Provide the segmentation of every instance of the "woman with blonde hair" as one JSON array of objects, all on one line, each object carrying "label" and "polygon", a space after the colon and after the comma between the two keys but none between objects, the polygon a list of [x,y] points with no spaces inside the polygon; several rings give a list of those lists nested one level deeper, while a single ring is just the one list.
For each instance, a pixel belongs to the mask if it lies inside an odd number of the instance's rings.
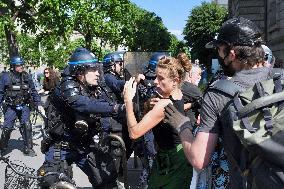
[{"label": "woman with blonde hair", "polygon": [[154,82],[157,88],[157,98],[152,98],[150,102],[152,109],[144,116],[140,122],[137,122],[133,108],[133,99],[135,95],[137,83],[135,81],[135,77],[126,82],[124,89],[124,100],[126,107],[126,112],[129,134],[131,139],[136,139],[144,135],[148,131],[152,129],[157,146],[157,155],[153,166],[150,175],[148,186],[149,189],[171,189],[176,188],[183,189],[188,188],[192,174],[192,168],[189,164],[184,154],[178,132],[169,125],[163,122],[164,116],[164,107],[171,102],[180,112],[184,113],[183,107],[184,105],[182,98],[182,93],[180,87],[181,83],[182,83],[186,73],[190,70],[191,66],[190,62],[185,53],[178,55],[178,58],[168,57],[161,59],[158,63],[156,71],[157,76]]}]

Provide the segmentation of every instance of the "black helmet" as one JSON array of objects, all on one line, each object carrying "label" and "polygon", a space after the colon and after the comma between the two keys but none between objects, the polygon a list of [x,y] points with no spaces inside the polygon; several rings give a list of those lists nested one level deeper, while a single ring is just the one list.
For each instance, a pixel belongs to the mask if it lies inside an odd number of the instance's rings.
[{"label": "black helmet", "polygon": [[75,74],[79,72],[78,71],[82,72],[90,68],[96,68],[98,65],[98,60],[95,55],[86,49],[81,47],[76,49],[75,50],[69,60],[68,64],[70,67],[70,73],[73,75],[77,75]]},{"label": "black helmet", "polygon": [[239,18],[233,18],[226,21],[221,27],[218,35],[217,38],[210,42],[206,44],[205,48],[212,48],[216,47],[219,43],[224,43],[235,46],[253,46],[259,44],[259,46],[262,42],[261,36],[261,32],[254,22],[251,21],[247,19],[241,17]]},{"label": "black helmet", "polygon": [[150,59],[148,65],[148,69],[149,69],[154,72],[155,72],[159,59],[160,60],[163,58],[167,57],[166,53],[162,52],[157,52],[153,54]]},{"label": "black helmet", "polygon": [[111,52],[113,53],[110,53],[104,56],[103,61],[103,66],[105,67],[109,67],[115,64],[115,62],[123,62],[123,60],[119,53],[115,52]]},{"label": "black helmet", "polygon": [[13,65],[23,65],[24,63],[24,61],[22,57],[18,56],[13,56],[10,61],[10,64]]}]

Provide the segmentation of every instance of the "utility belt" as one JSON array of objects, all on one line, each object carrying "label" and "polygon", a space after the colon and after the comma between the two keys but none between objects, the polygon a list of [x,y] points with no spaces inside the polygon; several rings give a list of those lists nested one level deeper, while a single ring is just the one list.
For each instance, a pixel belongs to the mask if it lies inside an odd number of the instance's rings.
[{"label": "utility belt", "polygon": [[23,104],[17,104],[17,105],[13,103],[10,103],[5,101],[3,104],[3,112],[6,112],[9,106],[10,107],[13,109],[19,110],[19,111],[23,109],[27,104],[21,103]]},{"label": "utility belt", "polygon": [[62,141],[54,143],[54,153],[53,155],[55,160],[61,160],[61,151],[64,150],[76,149],[76,145],[72,143],[64,141]]},{"label": "utility belt", "polygon": [[61,142],[58,142],[54,144],[54,148],[61,149],[66,149],[67,150],[72,148],[72,144],[69,142],[63,141],[59,141]]},{"label": "utility belt", "polygon": [[30,104],[30,100],[31,100],[30,96],[28,97],[19,97],[15,96],[17,97],[7,97],[5,98],[5,102],[8,106],[12,106],[14,107],[24,105]]}]

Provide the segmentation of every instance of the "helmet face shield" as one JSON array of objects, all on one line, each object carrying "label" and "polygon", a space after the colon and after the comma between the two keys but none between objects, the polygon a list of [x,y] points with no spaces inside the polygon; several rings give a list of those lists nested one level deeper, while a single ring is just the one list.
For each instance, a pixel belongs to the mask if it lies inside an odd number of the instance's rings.
[{"label": "helmet face shield", "polygon": [[103,64],[105,72],[112,72],[118,75],[123,76],[123,70],[124,66],[123,55],[121,52],[113,52],[104,56],[103,60]]},{"label": "helmet face shield", "polygon": [[94,63],[96,64],[88,65],[86,66],[84,70],[84,75],[86,84],[90,86],[97,86],[102,82],[104,81],[103,66],[101,63]]}]

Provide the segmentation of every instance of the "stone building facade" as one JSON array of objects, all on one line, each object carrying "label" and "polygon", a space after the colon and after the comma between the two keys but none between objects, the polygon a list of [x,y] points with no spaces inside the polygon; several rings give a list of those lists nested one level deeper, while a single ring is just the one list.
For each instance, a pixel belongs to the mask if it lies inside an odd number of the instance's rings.
[{"label": "stone building facade", "polygon": [[241,16],[249,19],[255,22],[260,27],[263,32],[265,41],[267,45],[273,52],[274,56],[284,60],[284,0],[228,0],[228,6],[229,16],[232,17]]}]

